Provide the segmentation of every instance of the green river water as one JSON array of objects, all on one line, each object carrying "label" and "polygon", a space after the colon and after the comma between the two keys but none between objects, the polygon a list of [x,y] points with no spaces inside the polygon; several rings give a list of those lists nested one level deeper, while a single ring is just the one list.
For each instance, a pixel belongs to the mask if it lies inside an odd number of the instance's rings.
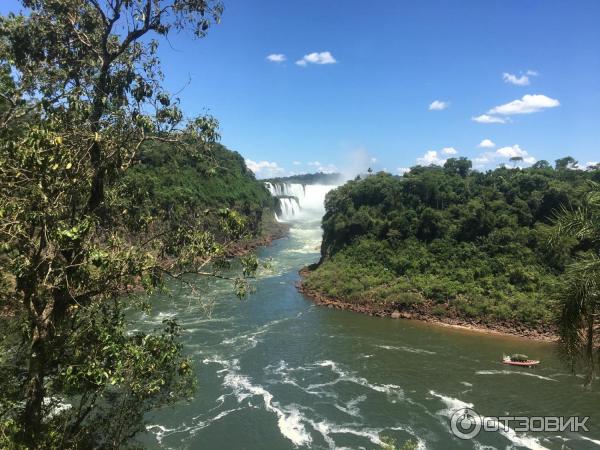
[{"label": "green river water", "polygon": [[[299,268],[319,259],[320,233],[318,214],[292,221],[289,236],[258,252],[261,259],[271,259],[271,268],[260,270],[254,283],[257,292],[239,301],[225,282],[202,281],[203,299],[215,301],[209,316],[196,298],[185,292],[168,298],[155,298],[152,314],[135,317],[138,329],[155,327],[166,317],[176,317],[184,329],[182,338],[187,352],[193,359],[200,387],[193,399],[148,415],[147,432],[138,439],[146,448],[211,449],[380,448],[382,435],[393,438],[399,445],[411,439],[421,448],[442,449],[570,448],[575,449],[600,448],[600,392],[583,389],[580,378],[573,376],[561,362],[552,344],[453,329],[413,321],[385,319],[316,306],[295,290]],[[462,440],[452,436],[449,419],[454,411],[467,406],[483,416],[589,416],[587,432],[537,432],[517,433],[511,429],[481,433],[472,440]],[[519,352],[543,361],[534,369],[511,368],[500,363],[503,354]]]}]

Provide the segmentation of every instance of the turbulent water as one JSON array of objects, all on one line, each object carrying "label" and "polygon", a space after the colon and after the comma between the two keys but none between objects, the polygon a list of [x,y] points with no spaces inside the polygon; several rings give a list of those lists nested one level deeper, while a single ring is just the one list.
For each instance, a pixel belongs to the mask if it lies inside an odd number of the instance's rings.
[{"label": "turbulent water", "polygon": [[[153,313],[136,317],[137,328],[151,329],[167,317],[176,317],[183,326],[185,351],[193,358],[200,388],[193,399],[148,415],[147,432],[139,440],[147,448],[198,449],[233,449],[352,448],[379,449],[383,437],[391,437],[400,445],[411,439],[422,448],[441,449],[464,448],[482,449],[529,448],[573,449],[600,448],[600,394],[581,388],[581,379],[570,375],[556,355],[553,345],[514,338],[491,336],[408,321],[377,318],[315,306],[295,290],[299,268],[317,260],[321,234],[319,226],[323,196],[330,187],[307,187],[308,192],[299,197],[299,210],[279,218],[291,221],[290,236],[259,252],[262,259],[271,261],[270,268],[261,269],[254,283],[256,292],[240,302],[226,283],[201,281],[203,302],[183,291],[167,298],[155,297]],[[468,406],[484,417],[531,415],[590,416],[588,433],[516,433],[513,429],[497,432],[484,432],[469,442],[452,436],[448,419],[454,411]],[[544,361],[535,369],[511,368],[500,364],[501,354],[519,352]],[[208,301],[214,302],[210,316],[203,305]]]}]

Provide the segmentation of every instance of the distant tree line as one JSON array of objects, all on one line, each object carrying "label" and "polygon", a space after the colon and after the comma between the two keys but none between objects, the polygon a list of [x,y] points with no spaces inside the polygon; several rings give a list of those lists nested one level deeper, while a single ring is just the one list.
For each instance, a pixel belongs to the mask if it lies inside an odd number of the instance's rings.
[{"label": "distant tree line", "polygon": [[274,183],[283,183],[298,184],[313,185],[317,184],[326,185],[335,185],[340,184],[343,180],[342,174],[336,173],[328,173],[318,172],[316,173],[311,173],[281,177],[270,178],[263,180]]}]

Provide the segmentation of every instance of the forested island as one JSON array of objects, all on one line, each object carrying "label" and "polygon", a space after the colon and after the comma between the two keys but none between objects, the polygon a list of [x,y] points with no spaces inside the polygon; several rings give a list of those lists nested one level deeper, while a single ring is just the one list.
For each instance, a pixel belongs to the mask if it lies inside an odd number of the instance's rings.
[{"label": "forested island", "polygon": [[520,334],[552,337],[557,333],[556,316],[561,307],[556,294],[558,280],[568,265],[597,246],[592,237],[557,231],[557,222],[563,211],[589,211],[584,204],[592,182],[600,182],[600,169],[573,170],[574,159],[568,157],[557,161],[555,167],[543,160],[526,169],[501,167],[487,172],[473,171],[471,161],[464,158],[448,160],[444,166],[414,167],[402,177],[383,172],[351,181],[328,194],[323,225],[324,233],[319,264],[304,272],[303,291],[325,303],[371,313],[475,325]]}]

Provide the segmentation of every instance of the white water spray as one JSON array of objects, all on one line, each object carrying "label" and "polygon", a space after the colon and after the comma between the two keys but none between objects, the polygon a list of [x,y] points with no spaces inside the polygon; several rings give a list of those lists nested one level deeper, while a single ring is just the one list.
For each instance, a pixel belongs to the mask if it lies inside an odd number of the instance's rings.
[{"label": "white water spray", "polygon": [[320,219],[323,215],[325,211],[324,206],[324,202],[327,192],[336,187],[332,185],[321,185],[290,183],[265,182],[265,185],[272,195],[278,199],[278,208],[276,212],[276,217],[278,221],[302,220],[311,219]]}]

